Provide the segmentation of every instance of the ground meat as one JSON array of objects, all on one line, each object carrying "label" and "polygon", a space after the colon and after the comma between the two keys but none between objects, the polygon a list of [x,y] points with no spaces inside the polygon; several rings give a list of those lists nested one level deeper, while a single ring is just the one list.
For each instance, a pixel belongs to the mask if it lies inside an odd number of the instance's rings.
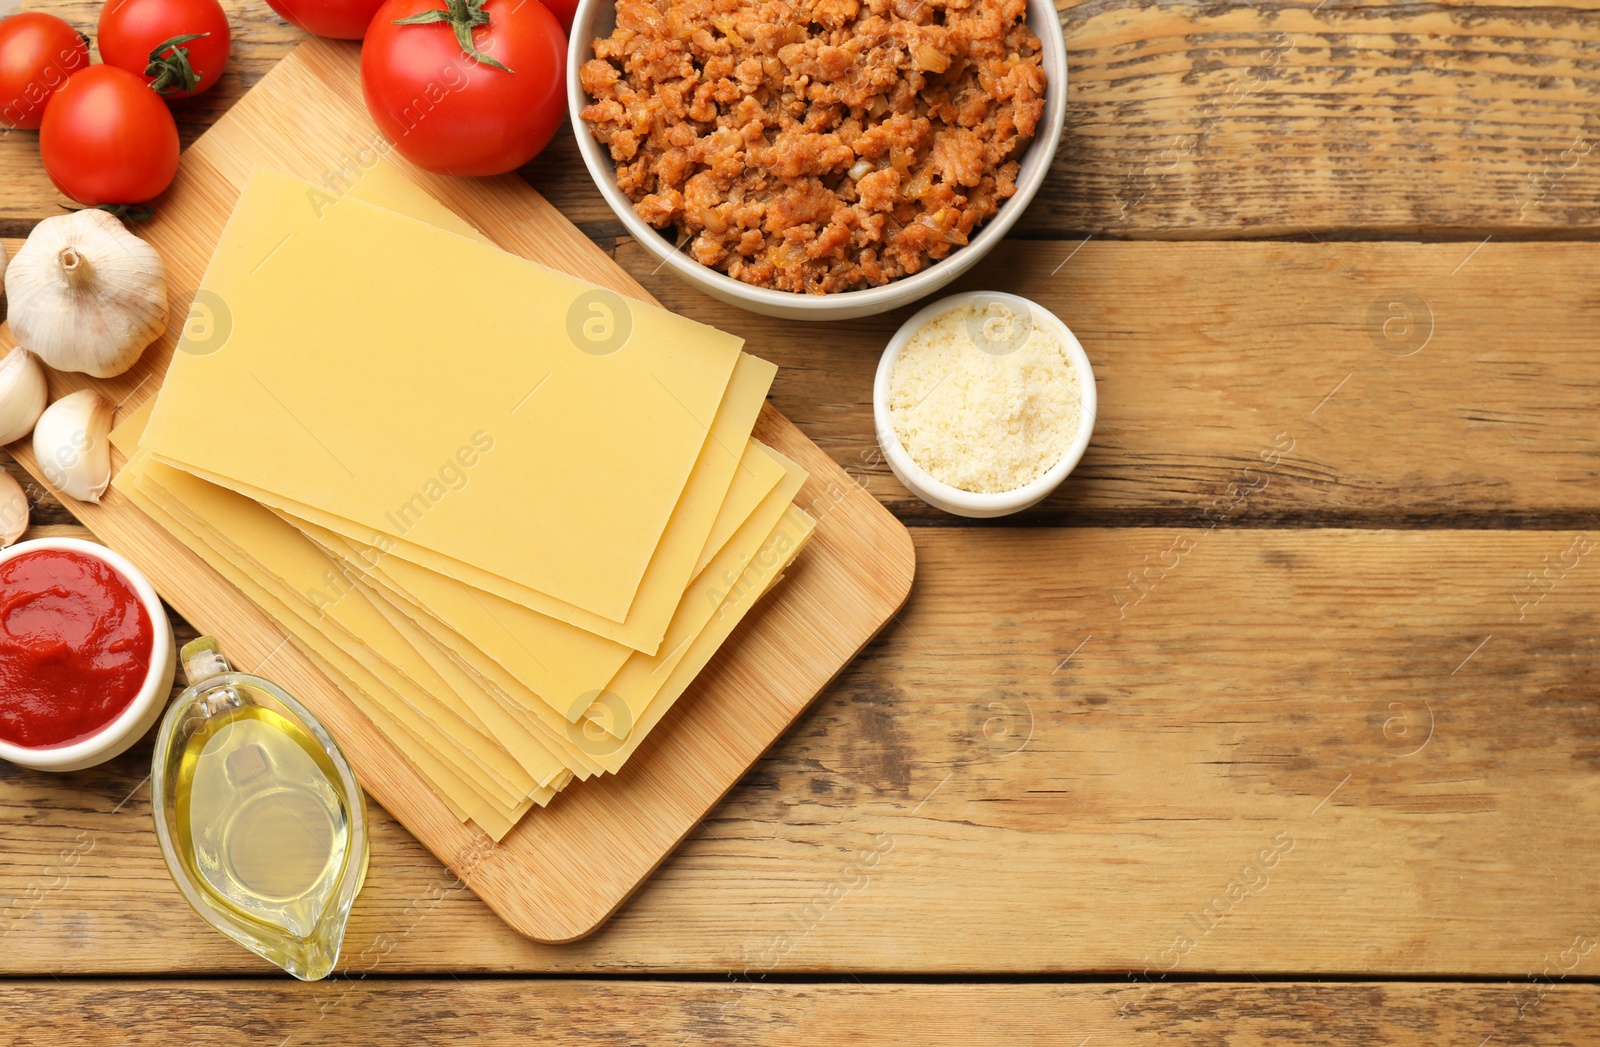
[{"label": "ground meat", "polygon": [[964,244],[1015,190],[1019,156],[1036,132],[1046,87],[1039,38],[1025,25],[1026,0],[616,0],[617,26],[580,70],[581,84],[593,101],[581,115],[616,163],[618,185],[650,225],[671,230],[693,258],[745,282],[795,292],[830,293],[880,285],[919,271]]}]

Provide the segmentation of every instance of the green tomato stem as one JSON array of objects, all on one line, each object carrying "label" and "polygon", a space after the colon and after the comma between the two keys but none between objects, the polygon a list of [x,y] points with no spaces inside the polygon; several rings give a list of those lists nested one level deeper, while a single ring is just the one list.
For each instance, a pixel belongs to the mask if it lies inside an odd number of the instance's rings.
[{"label": "green tomato stem", "polygon": [[450,25],[463,52],[476,62],[507,73],[513,73],[505,65],[478,50],[473,40],[472,32],[474,28],[490,24],[490,17],[483,9],[484,0],[445,0],[448,7],[444,10],[431,10],[394,21],[394,25],[420,25],[445,23]]},{"label": "green tomato stem", "polygon": [[149,87],[163,95],[194,92],[202,79],[194,70],[190,62],[188,49],[180,45],[209,36],[209,32],[176,36],[164,42],[151,51],[144,76],[154,77]]}]

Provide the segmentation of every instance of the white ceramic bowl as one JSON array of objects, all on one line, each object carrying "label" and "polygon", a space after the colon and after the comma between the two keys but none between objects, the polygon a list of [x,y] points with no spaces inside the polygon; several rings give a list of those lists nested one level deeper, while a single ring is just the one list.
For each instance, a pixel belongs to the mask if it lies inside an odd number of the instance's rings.
[{"label": "white ceramic bowl", "polygon": [[117,717],[94,734],[71,744],[53,748],[24,748],[0,740],[0,759],[38,770],[65,772],[83,769],[103,763],[125,752],[154,726],[166,705],[176,673],[176,649],[171,623],[155,591],[144,576],[125,558],[103,545],[71,538],[41,538],[12,546],[0,552],[0,564],[24,553],[45,549],[69,550],[91,556],[109,565],[129,583],[151,617],[153,646],[149,669],[141,691]]},{"label": "white ceramic bowl", "polygon": [[[880,360],[873,389],[874,420],[879,442],[893,474],[914,494],[936,508],[964,517],[985,518],[1004,516],[1032,507],[1054,491],[1077,465],[1088,447],[1097,412],[1097,394],[1091,363],[1075,335],[1055,314],[1026,298],[1001,292],[977,291],[949,296],[929,305],[910,317],[891,339]],[[1027,317],[1033,325],[1048,328],[1058,339],[1078,380],[1082,407],[1078,432],[1062,458],[1040,478],[1015,490],[1001,493],[975,493],[964,491],[938,480],[912,458],[900,442],[889,417],[888,400],[890,379],[900,353],[917,330],[937,317],[975,301],[998,302]]]},{"label": "white ceramic bowl", "polygon": [[593,41],[615,28],[614,0],[579,0],[569,41],[567,84],[570,117],[584,162],[597,187],[632,237],[680,278],[715,298],[764,315],[801,320],[842,320],[880,313],[912,303],[947,285],[971,268],[1001,240],[1020,217],[1044,181],[1059,145],[1066,112],[1067,58],[1058,14],[1051,0],[1028,0],[1028,21],[1043,44],[1042,63],[1047,79],[1044,110],[1035,137],[1022,156],[1016,192],[966,245],[918,273],[879,287],[822,295],[782,291],[750,285],[700,263],[675,248],[659,231],[638,217],[628,199],[616,186],[615,166],[606,147],[596,140],[579,114],[589,101],[580,84],[579,68],[593,57]]}]

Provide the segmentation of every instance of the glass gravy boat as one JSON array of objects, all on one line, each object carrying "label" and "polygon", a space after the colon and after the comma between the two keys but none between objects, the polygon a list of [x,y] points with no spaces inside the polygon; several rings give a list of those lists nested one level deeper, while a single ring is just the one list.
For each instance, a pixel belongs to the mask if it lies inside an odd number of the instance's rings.
[{"label": "glass gravy boat", "polygon": [[202,637],[184,646],[181,658],[189,685],[168,710],[160,727],[153,756],[152,793],[157,836],[170,873],[191,907],[215,929],[301,980],[325,978],[336,965],[352,904],[364,881],[369,855],[364,795],[346,760],[322,724],[285,690],[260,677],[231,671],[214,638]]}]

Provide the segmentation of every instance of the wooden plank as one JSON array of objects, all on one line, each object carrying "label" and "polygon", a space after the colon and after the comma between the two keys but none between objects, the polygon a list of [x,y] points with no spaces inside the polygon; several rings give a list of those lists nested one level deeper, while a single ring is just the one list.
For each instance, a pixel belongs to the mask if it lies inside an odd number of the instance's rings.
[{"label": "wooden plank", "polygon": [[133,1047],[241,1041],[273,1044],[360,1043],[378,1047],[459,1043],[520,1045],[531,1042],[811,1045],[819,1043],[952,1045],[1138,1045],[1166,1041],[1179,1029],[1184,1043],[1236,1047],[1420,1045],[1513,1042],[1530,1045],[1592,1043],[1600,1036],[1600,989],[1593,985],[1548,986],[1537,1005],[1526,987],[1448,984],[1229,984],[1187,983],[1160,987],[1132,1011],[1125,1009],[1134,990],[1115,985],[989,984],[934,985],[645,983],[596,981],[382,981],[318,985],[255,981],[14,983],[0,986],[0,1021],[25,1043],[115,1044]]},{"label": "wooden plank", "polygon": [[[1593,333],[1600,329],[1600,246],[1585,244],[1198,243],[1150,244],[1067,241],[1005,245],[950,290],[1001,289],[1028,296],[1055,312],[1078,334],[1096,370],[1100,416],[1091,446],[1072,477],[1038,508],[1016,519],[1030,523],[1189,525],[1203,518],[1247,525],[1277,524],[1593,526],[1600,477],[1600,428],[1592,411],[1600,374]],[[669,308],[746,337],[781,365],[772,401],[903,519],[926,523],[956,522],[909,495],[881,462],[870,405],[873,378],[882,348],[912,309],[838,325],[799,325],[755,316],[694,291],[658,268],[641,248],[619,250],[618,259]]]},{"label": "wooden plank", "polygon": [[[753,435],[806,468],[810,478],[794,500],[818,522],[803,556],[743,622],[620,773],[586,781],[496,842],[473,825],[464,825],[371,721],[262,610],[115,490],[96,504],[69,502],[73,514],[145,572],[159,594],[194,624],[217,636],[238,666],[273,678],[313,710],[333,734],[371,797],[386,806],[519,932],[544,941],[566,941],[588,934],[618,907],[900,606],[911,586],[915,562],[907,532],[781,414],[766,405]],[[164,256],[172,298],[191,300],[234,201],[256,163],[317,183],[379,161],[370,150],[380,138],[361,105],[356,44],[313,40],[302,45],[190,149],[166,208],[140,230]],[[396,158],[396,167],[507,249],[636,297],[645,292],[518,178],[464,180],[425,175]],[[131,410],[155,395],[184,325],[174,322],[127,373],[101,382],[79,374],[50,374],[53,395],[89,386]],[[31,446],[13,446],[18,463],[42,481]],[[10,347],[9,332],[0,328],[0,352]]]},{"label": "wooden plank", "polygon": [[[1130,971],[1190,978],[1211,972],[1536,977],[1582,934],[1600,941],[1599,876],[1590,845],[1600,824],[1600,723],[1595,706],[1600,567],[1600,532],[924,528],[916,531],[921,580],[906,609],[601,934],[573,946],[543,947],[518,939],[388,818],[376,818],[371,876],[357,904],[343,961],[352,973],[530,971],[806,974]],[[269,967],[204,929],[165,880],[149,818],[144,747],[104,768],[58,778],[0,765],[0,974],[265,973]],[[1600,976],[1600,953],[1591,954],[1571,976]]]},{"label": "wooden plank", "polygon": [[[1060,0],[1070,62],[1068,126],[1053,175],[1017,230],[1024,237],[1094,234],[1098,237],[1317,237],[1349,232],[1434,238],[1593,237],[1600,224],[1600,165],[1592,151],[1600,137],[1599,76],[1589,51],[1600,30],[1600,13],[1590,4],[1448,5],[1288,4],[1205,6]],[[226,0],[236,28],[235,57],[218,89],[176,108],[186,144],[302,37],[259,0]],[[591,183],[566,133],[524,172],[566,215],[600,237],[620,236],[622,230]],[[0,140],[0,231],[13,235],[58,209],[58,199],[37,162],[36,134],[22,131]],[[27,0],[26,6],[55,10],[92,33],[98,5],[92,0]]]},{"label": "wooden plank", "polygon": [[1149,3],[1110,6],[1083,0],[1066,5],[1072,98],[1062,151],[1070,158],[1030,217],[1030,229],[1141,237],[1280,236],[1305,239],[1348,230],[1428,238],[1592,236],[1600,220],[1600,165],[1589,158],[1600,132],[1592,42],[1600,31],[1600,13],[1587,3],[1506,6],[1357,4],[1192,6]]},{"label": "wooden plank", "polygon": [[[1600,283],[1600,245],[1564,244],[1168,244],[1060,242],[1007,245],[957,287],[1015,289],[1058,313],[1080,336],[1097,370],[1101,417],[1088,454],[1063,489],[1018,520],[1033,524],[1188,524],[1207,517],[1238,525],[1481,526],[1592,527],[1600,474],[1600,430],[1592,409],[1600,372],[1592,334],[1600,328],[1600,300],[1586,290]],[[907,493],[882,464],[869,399],[880,350],[910,310],[839,325],[798,325],[749,314],[690,290],[633,245],[616,254],[631,275],[674,310],[741,335],[781,367],[771,402],[903,521],[956,523]],[[1288,447],[1269,471],[1261,454]]]}]

